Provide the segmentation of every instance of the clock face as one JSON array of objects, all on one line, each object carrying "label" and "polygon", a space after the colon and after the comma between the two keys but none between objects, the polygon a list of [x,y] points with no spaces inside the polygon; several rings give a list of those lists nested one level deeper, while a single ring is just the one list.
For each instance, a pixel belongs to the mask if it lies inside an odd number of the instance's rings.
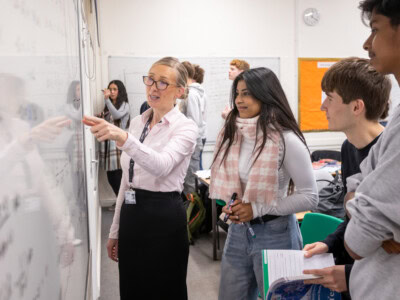
[{"label": "clock face", "polygon": [[303,19],[306,24],[310,26],[316,26],[320,19],[320,15],[317,9],[315,8],[308,8],[304,11],[303,15]]}]

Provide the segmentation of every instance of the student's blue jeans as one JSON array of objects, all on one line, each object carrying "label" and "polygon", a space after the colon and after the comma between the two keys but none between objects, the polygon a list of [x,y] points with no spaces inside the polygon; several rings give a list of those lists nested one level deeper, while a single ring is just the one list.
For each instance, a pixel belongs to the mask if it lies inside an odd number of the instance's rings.
[{"label": "student's blue jeans", "polygon": [[239,224],[232,224],[230,225],[223,253],[221,267],[221,276],[219,292],[219,300],[252,300],[257,299],[259,291],[262,296],[263,294],[262,255],[261,253],[263,249],[302,249],[302,239],[298,223],[294,215],[283,216],[263,224],[259,224],[251,225],[257,237],[252,238],[245,225]]}]

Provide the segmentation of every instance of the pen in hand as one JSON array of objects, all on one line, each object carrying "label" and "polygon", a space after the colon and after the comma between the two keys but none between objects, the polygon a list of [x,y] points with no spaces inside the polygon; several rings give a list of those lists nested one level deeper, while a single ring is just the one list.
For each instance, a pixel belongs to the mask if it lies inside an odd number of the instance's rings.
[{"label": "pen in hand", "polygon": [[[243,222],[242,224],[246,226],[249,232],[252,237],[252,238],[256,238],[256,235],[254,231],[249,222]],[[229,211],[231,208],[231,207],[236,199],[237,195],[237,193],[233,193],[231,198],[228,204],[227,210]],[[227,222],[228,218],[229,218],[230,214],[226,214],[224,218],[224,222]]]},{"label": "pen in hand", "polygon": [[[228,204],[227,210],[231,210],[230,209],[232,205],[236,199],[237,195],[237,193],[233,193],[231,198]],[[226,214],[224,218],[224,222],[227,222],[228,218],[229,218],[230,214]]]}]

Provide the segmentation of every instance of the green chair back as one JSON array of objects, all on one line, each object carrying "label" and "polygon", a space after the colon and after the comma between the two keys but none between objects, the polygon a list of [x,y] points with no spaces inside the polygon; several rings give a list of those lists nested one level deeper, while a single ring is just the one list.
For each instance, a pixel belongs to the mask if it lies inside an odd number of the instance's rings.
[{"label": "green chair back", "polygon": [[220,199],[216,199],[216,204],[220,206],[225,206],[226,204],[226,202],[225,201]]},{"label": "green chair back", "polygon": [[327,236],[335,231],[339,224],[343,222],[343,220],[332,216],[319,213],[306,213],[300,227],[303,240],[303,246],[307,244],[313,243],[325,239]]}]

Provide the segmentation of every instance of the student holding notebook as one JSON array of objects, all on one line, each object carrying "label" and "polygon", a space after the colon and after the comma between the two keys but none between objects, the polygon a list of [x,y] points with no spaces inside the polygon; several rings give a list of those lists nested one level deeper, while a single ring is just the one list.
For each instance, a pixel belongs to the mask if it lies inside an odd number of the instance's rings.
[{"label": "student holding notebook", "polygon": [[[344,142],[341,149],[342,165],[342,178],[345,190],[348,177],[360,172],[360,164],[368,154],[371,148],[378,140],[384,128],[378,121],[387,117],[389,106],[389,99],[391,87],[390,79],[376,71],[369,63],[369,59],[351,57],[334,64],[325,74],[322,80],[321,87],[327,96],[323,102],[321,108],[326,114],[330,130],[344,132],[347,138]],[[342,299],[351,299],[348,291],[350,274],[354,261],[344,248],[344,233],[349,220],[347,217],[344,222],[340,224],[336,231],[320,242],[309,244],[304,247],[306,257],[328,252],[334,254],[336,266],[314,270],[306,270],[305,273],[321,276],[321,278],[305,281],[310,284],[321,284],[330,289],[342,293]]]}]

